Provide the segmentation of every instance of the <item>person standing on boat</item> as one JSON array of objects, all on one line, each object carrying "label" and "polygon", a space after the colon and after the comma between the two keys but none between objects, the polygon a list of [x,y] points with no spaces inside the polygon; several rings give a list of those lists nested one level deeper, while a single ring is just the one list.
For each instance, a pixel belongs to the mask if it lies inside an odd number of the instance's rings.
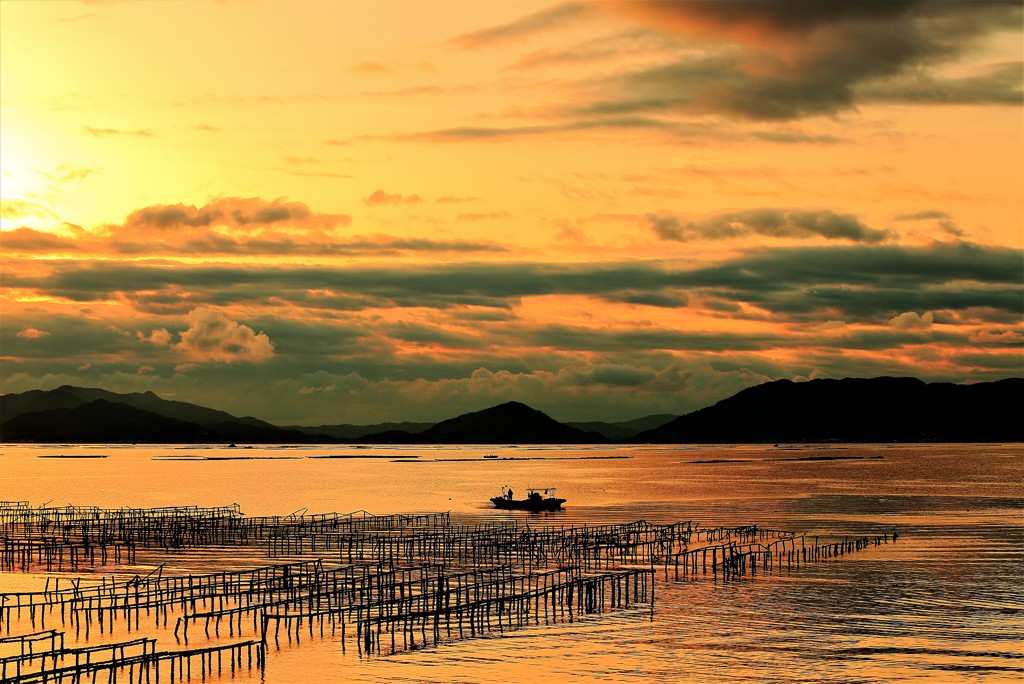
[{"label": "person standing on boat", "polygon": [[513,498],[513,491],[510,487],[507,490],[507,499],[511,501]]}]

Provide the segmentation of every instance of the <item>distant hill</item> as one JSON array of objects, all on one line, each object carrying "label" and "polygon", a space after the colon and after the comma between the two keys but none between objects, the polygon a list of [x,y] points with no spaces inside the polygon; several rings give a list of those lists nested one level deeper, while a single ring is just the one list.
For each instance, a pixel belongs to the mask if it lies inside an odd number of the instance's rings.
[{"label": "distant hill", "polygon": [[944,383],[928,384],[918,379],[881,377],[872,379],[849,378],[838,380],[824,379],[798,383],[783,379],[749,388],[714,405],[680,417],[660,427],[637,434],[633,441],[642,443],[805,442],[926,442],[1021,441],[1024,437],[1024,424],[1019,414],[1024,391],[1024,379],[1019,378],[967,385]]},{"label": "distant hill", "polygon": [[92,402],[75,406],[22,413],[4,422],[2,433],[4,441],[26,441],[55,443],[72,442],[80,443],[101,442],[146,442],[191,443],[197,441],[210,441],[212,435],[200,426],[160,415],[124,404],[112,403],[102,398]]},{"label": "distant hill", "polygon": [[605,443],[610,440],[598,433],[580,430],[558,422],[541,412],[518,402],[508,402],[503,404],[479,411],[465,414],[441,422],[417,434],[411,434],[393,430],[386,433],[366,436],[366,441],[398,443],[501,444]]},{"label": "distant hill", "polygon": [[207,408],[189,403],[163,399],[152,392],[120,394],[97,388],[84,388],[65,385],[50,391],[34,390],[19,394],[0,395],[0,420],[6,422],[24,413],[61,408],[72,408],[99,400],[126,405],[165,417],[200,425],[216,424],[229,422],[278,429],[269,423],[250,417],[237,417],[223,411]]},{"label": "distant hill", "polygon": [[349,440],[360,440],[367,436],[393,431],[414,434],[419,433],[433,426],[435,423],[405,422],[390,422],[386,423],[363,425],[345,424],[310,426],[285,426],[289,429],[293,429],[311,435],[325,435],[336,439]]},{"label": "distant hill", "polygon": [[671,414],[655,414],[631,420],[611,423],[602,421],[580,422],[567,422],[566,425],[588,432],[595,432],[601,434],[612,441],[628,441],[642,431],[653,429],[674,420],[678,416]]}]

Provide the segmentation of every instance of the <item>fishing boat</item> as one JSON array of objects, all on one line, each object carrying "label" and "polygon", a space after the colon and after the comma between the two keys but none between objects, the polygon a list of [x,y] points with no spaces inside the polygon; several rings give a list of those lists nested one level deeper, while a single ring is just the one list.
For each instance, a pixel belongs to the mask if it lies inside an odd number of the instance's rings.
[{"label": "fishing boat", "polygon": [[512,510],[524,510],[534,512],[560,510],[562,505],[567,500],[556,497],[556,489],[552,487],[544,488],[527,488],[528,495],[526,499],[514,499],[512,490],[504,485],[501,495],[490,499],[497,509]]}]

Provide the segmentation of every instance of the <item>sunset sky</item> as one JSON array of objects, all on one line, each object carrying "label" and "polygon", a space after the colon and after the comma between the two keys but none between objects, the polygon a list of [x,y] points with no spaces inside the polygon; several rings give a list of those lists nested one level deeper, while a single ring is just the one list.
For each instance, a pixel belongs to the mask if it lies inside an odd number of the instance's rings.
[{"label": "sunset sky", "polygon": [[530,0],[74,2],[0,1],[0,191],[2,195],[0,373],[4,394],[71,384],[127,392],[147,391],[285,425],[439,419],[516,399],[563,420],[625,420],[652,413],[686,413],[768,380],[909,374],[931,381],[975,382],[1024,374],[1024,158],[1022,3],[967,1],[834,1],[534,2]]}]

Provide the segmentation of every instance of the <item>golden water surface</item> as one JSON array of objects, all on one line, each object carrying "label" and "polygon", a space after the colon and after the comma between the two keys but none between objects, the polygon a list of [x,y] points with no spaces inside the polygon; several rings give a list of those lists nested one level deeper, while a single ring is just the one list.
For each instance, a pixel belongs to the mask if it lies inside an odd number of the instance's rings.
[{"label": "golden water surface", "polygon": [[[834,560],[728,581],[706,577],[681,581],[657,572],[655,605],[616,610],[569,623],[543,624],[386,656],[366,656],[340,647],[341,635],[283,640],[269,646],[265,668],[206,677],[209,681],[320,682],[685,682],[693,681],[1006,682],[1024,680],[1024,448],[1020,445],[919,445],[532,447],[364,446],[258,447],[6,445],[0,456],[0,501],[28,501],[32,505],[95,505],[103,508],[238,504],[247,515],[367,511],[374,514],[451,511],[452,522],[514,520],[530,526],[692,521],[706,527],[750,524],[836,538],[898,532],[898,541]],[[146,551],[132,568],[85,568],[59,577],[94,579],[100,571],[126,577],[164,563],[166,572],[207,572],[265,561],[231,548],[205,551]],[[555,487],[567,503],[563,512],[536,515],[494,511],[487,500],[507,484],[524,494],[527,487]],[[0,593],[42,590],[47,573],[0,572]],[[121,622],[112,633],[91,634],[89,644],[135,638]],[[175,642],[169,630],[149,629],[159,641]]]}]

